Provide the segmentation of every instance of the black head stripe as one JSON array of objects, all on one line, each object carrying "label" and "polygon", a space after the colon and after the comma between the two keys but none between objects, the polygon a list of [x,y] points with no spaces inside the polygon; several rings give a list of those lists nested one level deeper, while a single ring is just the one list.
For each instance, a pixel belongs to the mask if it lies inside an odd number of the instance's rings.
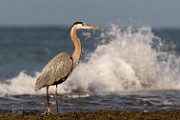
[{"label": "black head stripe", "polygon": [[82,24],[82,26],[88,25],[87,24],[81,21],[77,21],[79,22],[75,22],[71,27],[71,29],[74,25],[81,24]]},{"label": "black head stripe", "polygon": [[85,24],[81,21],[77,21],[79,22],[76,22],[72,25],[81,24]]}]

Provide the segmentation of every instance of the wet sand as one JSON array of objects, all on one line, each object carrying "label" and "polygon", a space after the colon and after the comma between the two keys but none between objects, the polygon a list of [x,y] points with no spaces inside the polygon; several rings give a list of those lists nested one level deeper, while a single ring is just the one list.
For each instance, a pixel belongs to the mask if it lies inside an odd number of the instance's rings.
[{"label": "wet sand", "polygon": [[92,112],[83,113],[85,112],[64,113],[62,115],[62,113],[55,115],[51,115],[33,114],[23,114],[25,115],[14,114],[0,113],[0,120],[75,120],[79,119],[84,120],[180,120],[180,110],[174,111],[163,111],[145,112],[134,112],[120,111],[116,110],[110,111],[98,110],[100,111]]}]

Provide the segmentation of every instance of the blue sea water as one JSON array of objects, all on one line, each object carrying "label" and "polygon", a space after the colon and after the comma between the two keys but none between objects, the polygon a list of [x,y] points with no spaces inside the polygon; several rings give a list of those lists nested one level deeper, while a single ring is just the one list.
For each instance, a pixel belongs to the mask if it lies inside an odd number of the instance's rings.
[{"label": "blue sea water", "polygon": [[[59,99],[59,104],[60,112],[93,111],[101,109],[110,110],[144,111],[163,110],[180,110],[180,33],[180,29],[153,29],[147,26],[135,27],[130,26],[126,28],[113,24],[111,25],[99,31],[91,30],[82,30],[78,31],[78,35],[82,42],[83,50],[82,58],[79,64],[68,79],[63,84],[58,85]],[[37,78],[43,68],[47,63],[51,59],[60,52],[65,51],[71,54],[74,49],[73,44],[69,36],[69,27],[53,26],[47,27],[0,27],[0,112],[23,113],[42,113],[46,107],[46,102],[45,89],[35,92],[34,89],[34,85]],[[51,86],[50,89],[50,104],[54,112],[55,110],[55,99],[54,97],[55,87]]]}]

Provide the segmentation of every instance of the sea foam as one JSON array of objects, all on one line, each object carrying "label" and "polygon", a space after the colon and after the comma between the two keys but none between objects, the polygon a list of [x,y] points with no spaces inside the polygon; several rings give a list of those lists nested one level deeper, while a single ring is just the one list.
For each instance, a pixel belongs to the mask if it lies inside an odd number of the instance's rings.
[{"label": "sea foam", "polygon": [[[97,39],[100,40],[99,44],[95,50],[87,56],[87,61],[81,62],[65,82],[58,86],[58,91],[63,94],[70,93],[74,93],[99,94],[106,93],[113,94],[117,94],[125,92],[143,91],[154,90],[169,90],[171,89],[180,90],[180,58],[176,56],[170,52],[162,51],[162,48],[165,47],[160,38],[154,35],[150,27],[129,28],[121,30],[119,26],[115,25],[111,25],[108,29],[101,32]],[[21,71],[18,76],[9,80],[5,83],[1,83],[0,86],[1,89],[0,94],[1,96],[8,95],[35,94],[45,94],[45,89],[41,89],[40,91],[36,92],[34,90],[34,85],[37,78],[40,73],[38,71],[34,77],[30,76]],[[50,93],[54,93],[55,87],[50,87]]]}]

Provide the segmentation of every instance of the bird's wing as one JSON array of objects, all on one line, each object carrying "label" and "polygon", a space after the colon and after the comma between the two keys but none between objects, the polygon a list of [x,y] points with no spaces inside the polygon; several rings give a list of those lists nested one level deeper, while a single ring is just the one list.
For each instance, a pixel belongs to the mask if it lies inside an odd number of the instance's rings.
[{"label": "bird's wing", "polygon": [[45,66],[36,82],[35,87],[37,89],[39,89],[43,87],[48,85],[52,85],[54,83],[60,81],[58,80],[62,80],[68,76],[71,72],[73,68],[73,62],[69,54],[68,54],[64,52],[62,53],[61,53],[57,55]]}]

